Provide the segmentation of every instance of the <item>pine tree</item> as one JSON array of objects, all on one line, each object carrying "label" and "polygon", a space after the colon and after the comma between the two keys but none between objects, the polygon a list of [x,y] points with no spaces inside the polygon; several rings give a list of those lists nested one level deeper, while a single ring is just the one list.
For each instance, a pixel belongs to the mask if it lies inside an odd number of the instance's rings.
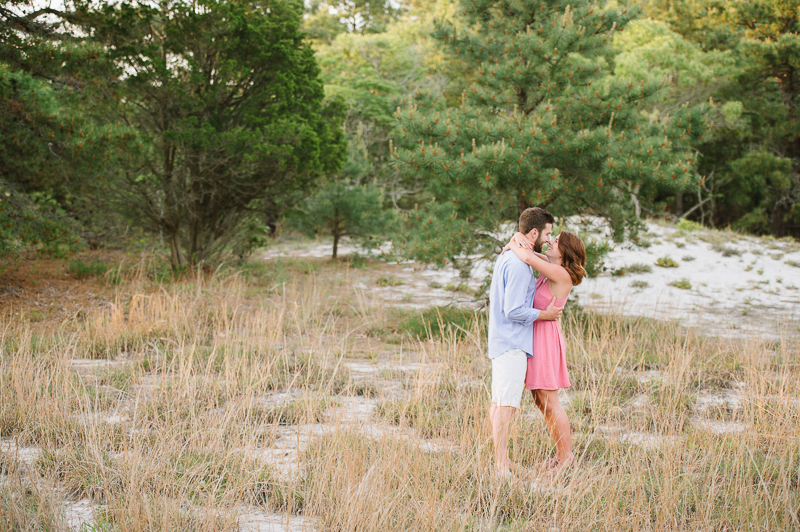
[{"label": "pine tree", "polygon": [[396,115],[408,140],[417,141],[416,149],[394,149],[396,168],[420,176],[435,199],[412,214],[404,246],[407,256],[441,265],[478,252],[497,252],[497,242],[492,236],[504,222],[513,221],[524,208],[542,205],[561,218],[577,214],[596,215],[607,219],[617,240],[636,235],[641,214],[655,212],[654,197],[659,187],[687,188],[695,181],[695,155],[689,148],[690,137],[702,136],[708,127],[700,113],[682,107],[659,119],[643,117],[642,106],[662,88],[664,80],[632,81],[613,77],[615,53],[610,42],[615,31],[622,31],[636,13],[612,7],[602,8],[587,1],[561,0],[519,1],[463,0],[456,15],[467,19],[462,31],[449,22],[437,22],[434,37],[475,67],[476,83],[462,95],[461,104],[453,109],[419,91]]}]

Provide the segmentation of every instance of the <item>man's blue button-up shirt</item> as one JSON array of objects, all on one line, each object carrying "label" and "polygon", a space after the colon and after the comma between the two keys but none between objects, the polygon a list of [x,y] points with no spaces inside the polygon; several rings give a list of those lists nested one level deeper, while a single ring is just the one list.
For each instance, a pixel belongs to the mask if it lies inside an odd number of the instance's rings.
[{"label": "man's blue button-up shirt", "polygon": [[498,256],[494,267],[490,289],[488,348],[490,359],[514,349],[519,349],[532,356],[532,325],[541,312],[533,307],[533,299],[535,291],[536,279],[530,266],[517,257],[513,252],[507,252]]}]

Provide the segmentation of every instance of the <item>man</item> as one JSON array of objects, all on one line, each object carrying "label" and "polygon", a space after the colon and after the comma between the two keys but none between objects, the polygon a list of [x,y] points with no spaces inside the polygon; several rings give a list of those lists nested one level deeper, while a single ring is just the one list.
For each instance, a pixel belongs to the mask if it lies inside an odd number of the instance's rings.
[{"label": "man", "polygon": [[[513,253],[503,253],[496,260],[493,272],[490,293],[488,349],[492,365],[492,401],[489,414],[495,451],[495,467],[498,474],[504,477],[508,475],[511,462],[507,452],[510,422],[515,411],[519,408],[524,388],[528,357],[532,356],[533,334],[532,324],[536,320],[557,320],[563,307],[555,307],[553,302],[543,311],[532,308],[536,282],[532,269]],[[519,230],[534,247],[535,252],[541,252],[543,244],[549,240],[555,218],[546,210],[537,207],[526,209],[520,217]]]}]

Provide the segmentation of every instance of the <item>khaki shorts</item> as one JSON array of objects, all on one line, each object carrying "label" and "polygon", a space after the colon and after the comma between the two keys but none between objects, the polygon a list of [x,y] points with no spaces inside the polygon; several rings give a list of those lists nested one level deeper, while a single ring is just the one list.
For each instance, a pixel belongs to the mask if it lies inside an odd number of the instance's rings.
[{"label": "khaki shorts", "polygon": [[522,349],[513,349],[502,354],[495,358],[491,359],[492,365],[492,402],[498,406],[519,408],[524,388],[527,368],[527,355]]}]

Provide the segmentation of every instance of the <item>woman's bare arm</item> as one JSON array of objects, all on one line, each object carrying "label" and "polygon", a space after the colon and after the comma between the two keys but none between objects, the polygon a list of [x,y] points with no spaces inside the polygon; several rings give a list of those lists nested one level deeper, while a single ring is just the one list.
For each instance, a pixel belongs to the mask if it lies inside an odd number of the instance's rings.
[{"label": "woman's bare arm", "polygon": [[571,286],[571,279],[568,273],[562,266],[551,264],[546,257],[544,259],[537,253],[522,247],[516,241],[512,240],[507,247],[519,257],[523,261],[544,276],[554,282],[561,283],[567,283]]}]

